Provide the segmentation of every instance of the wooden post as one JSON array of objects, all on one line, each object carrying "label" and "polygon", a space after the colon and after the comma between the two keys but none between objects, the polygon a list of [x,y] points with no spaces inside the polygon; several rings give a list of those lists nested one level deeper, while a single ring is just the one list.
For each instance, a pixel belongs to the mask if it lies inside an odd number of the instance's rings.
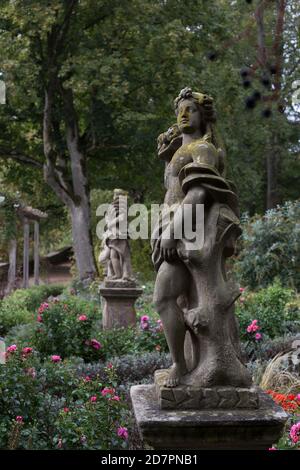
[{"label": "wooden post", "polygon": [[24,218],[24,240],[23,261],[23,288],[28,288],[29,286],[29,237],[30,229],[29,222],[27,218]]},{"label": "wooden post", "polygon": [[38,221],[34,221],[34,283],[35,285],[39,285],[39,223]]},{"label": "wooden post", "polygon": [[16,284],[16,279],[17,257],[17,240],[13,238],[10,242],[9,251],[9,262],[8,279],[7,286],[5,292],[6,295],[10,293],[15,288]]}]

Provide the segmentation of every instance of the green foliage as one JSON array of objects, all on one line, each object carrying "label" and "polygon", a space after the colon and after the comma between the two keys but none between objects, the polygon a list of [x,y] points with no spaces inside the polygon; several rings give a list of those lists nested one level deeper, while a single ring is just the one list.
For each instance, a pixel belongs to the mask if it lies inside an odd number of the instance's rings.
[{"label": "green foliage", "polygon": [[[122,387],[122,389],[126,389],[126,392],[129,393],[129,388],[128,384],[139,383],[142,381],[153,381],[153,374],[156,369],[167,368],[172,365],[170,354],[156,351],[149,352],[134,354],[128,354],[112,357],[109,361],[116,371],[118,387]],[[105,363],[99,362],[89,363],[79,362],[76,366],[76,374],[83,376],[87,376],[95,378],[96,376],[100,377],[102,381],[106,381],[106,376],[105,372],[106,368]]]},{"label": "green foliage", "polygon": [[131,245],[130,243],[132,258],[132,265],[134,273],[136,273],[137,277],[143,282],[153,280],[155,276],[155,272],[151,258],[151,248],[149,240],[137,239],[139,240],[131,240]]},{"label": "green foliage", "polygon": [[17,239],[17,229],[18,221],[16,213],[16,209],[20,204],[19,198],[12,196],[8,190],[4,192],[1,187],[0,198],[4,198],[3,202],[0,205],[0,224],[1,228],[0,235],[0,256],[3,251],[7,252],[7,248],[11,239]]},{"label": "green foliage", "polygon": [[28,289],[19,289],[15,291],[10,295],[0,302],[0,335],[5,335],[8,331],[8,330],[17,325],[32,322],[34,318],[33,314],[40,304],[50,296],[58,296],[62,291],[63,287],[58,285],[42,285],[40,286],[34,286]]},{"label": "green foliage", "polygon": [[299,289],[300,285],[300,232],[299,228],[300,212],[300,201],[286,203],[282,206],[266,212],[263,217],[257,216],[250,218],[246,218],[242,239],[242,249],[235,264],[235,270],[241,283],[247,286],[251,289],[255,289],[269,285],[277,277],[279,277],[282,285],[292,287]]},{"label": "green foliage", "polygon": [[13,299],[8,302],[2,300],[0,307],[0,335],[4,336],[12,327],[22,324],[26,323],[33,322],[33,314],[27,310],[24,306],[17,301]]},{"label": "green foliage", "polygon": [[24,307],[31,312],[35,312],[38,308],[42,302],[51,296],[56,297],[62,293],[63,285],[47,284],[37,286],[33,286],[27,289],[19,289],[15,291],[9,296],[5,300],[4,302],[9,304],[10,301],[16,301],[24,306]]},{"label": "green foliage", "polygon": [[[167,351],[167,346],[161,323],[151,306],[143,305],[139,313],[138,323],[136,327],[120,328],[112,330],[102,330],[101,325],[101,312],[98,303],[82,298],[77,295],[64,294],[64,295],[41,304],[34,315],[24,308],[21,313],[27,312],[28,317],[33,324],[28,328],[22,325],[12,328],[7,335],[7,340],[23,345],[32,345],[44,358],[52,354],[57,354],[64,358],[75,356],[82,358],[87,362],[102,360],[107,360],[111,358],[128,354],[138,354],[156,351],[162,352]],[[12,326],[18,325],[16,321]]]},{"label": "green foliage", "polygon": [[[0,368],[0,449],[72,449],[76,448],[87,449],[113,449],[126,447],[126,440],[118,436],[118,428],[127,424],[128,420],[128,412],[121,397],[119,401],[109,399],[115,396],[113,389],[116,379],[114,370],[108,371],[106,375],[107,382],[101,382],[97,377],[89,381],[76,375],[74,367],[71,362],[54,363],[49,360],[41,363],[36,352],[25,353],[18,350],[8,354],[7,363]],[[105,387],[109,387],[113,393],[102,396],[101,392]],[[17,416],[22,417],[22,421],[16,421]],[[96,397],[95,402],[90,401],[92,396]]]},{"label": "green foliage", "polygon": [[72,356],[79,356],[86,360],[98,360],[102,357],[101,348],[97,343],[95,336],[97,329],[96,323],[100,321],[101,317],[101,313],[98,305],[93,302],[89,302],[74,295],[65,298],[61,300],[57,299],[48,303],[41,304],[39,309],[35,316],[36,322],[33,331],[32,344],[44,357],[53,354],[58,354],[64,358]]},{"label": "green foliage", "polygon": [[264,289],[262,289],[257,292],[249,292],[245,291],[237,304],[237,308],[236,312],[239,318],[241,334],[243,339],[247,338],[246,327],[256,318],[260,327],[259,333],[266,335],[271,338],[285,335],[289,330],[289,324],[300,324],[300,306],[299,299],[297,299],[293,290],[282,287],[279,282],[277,282]]}]

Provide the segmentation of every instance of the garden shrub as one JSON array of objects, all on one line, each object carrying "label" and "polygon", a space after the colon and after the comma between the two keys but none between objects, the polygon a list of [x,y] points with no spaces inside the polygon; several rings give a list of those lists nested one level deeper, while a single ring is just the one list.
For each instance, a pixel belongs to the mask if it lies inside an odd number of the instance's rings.
[{"label": "garden shrub", "polygon": [[21,305],[18,301],[14,300],[10,300],[7,304],[5,299],[0,305],[0,336],[5,336],[6,334],[13,326],[26,323],[34,321],[33,314]]},{"label": "garden shrub", "polygon": [[242,250],[239,255],[235,264],[234,269],[240,281],[243,285],[247,285],[250,289],[256,289],[261,287],[265,287],[272,283],[278,276],[283,286],[291,287],[299,289],[300,285],[300,272],[299,268],[300,262],[300,227],[299,223],[300,217],[300,201],[286,202],[283,206],[267,211],[263,217],[257,216],[250,218],[246,217],[243,226],[243,233],[241,238]]},{"label": "garden shrub", "polygon": [[31,340],[34,347],[39,351],[42,356],[46,356],[52,354],[57,354],[65,358],[71,356],[79,356],[86,360],[99,360],[101,357],[101,345],[95,337],[95,332],[100,328],[96,324],[100,322],[101,317],[101,313],[98,305],[75,296],[70,296],[63,299],[55,299],[48,303],[41,304],[35,316],[36,320]]},{"label": "garden shrub", "polygon": [[26,289],[19,289],[15,291],[0,302],[0,335],[4,335],[14,326],[21,324],[32,322],[34,318],[33,314],[40,304],[50,296],[56,296],[62,293],[63,287],[58,285],[42,285],[40,286],[36,286]]},{"label": "garden shrub", "polygon": [[112,359],[112,363],[116,370],[118,378],[120,383],[138,383],[147,379],[151,379],[152,383],[154,372],[158,369],[169,368],[172,364],[170,354],[164,353],[160,353],[156,352],[148,352],[138,355],[126,355],[122,357]]},{"label": "garden shrub", "polygon": [[22,304],[25,308],[31,312],[34,312],[40,305],[40,304],[51,296],[56,297],[61,294],[63,290],[63,286],[59,285],[51,284],[48,285],[45,284],[37,286],[33,286],[27,289],[18,289],[4,300],[9,304],[9,302],[15,300]]},{"label": "garden shrub", "polygon": [[65,295],[41,305],[35,314],[35,321],[31,328],[21,327],[11,329],[7,337],[7,341],[17,341],[22,345],[30,343],[39,351],[42,357],[57,354],[64,358],[75,356],[83,358],[87,363],[100,360],[105,361],[113,357],[155,351],[162,352],[167,351],[167,345],[161,322],[147,315],[142,315],[136,327],[120,328],[104,331],[101,327],[101,312],[98,304],[83,299],[75,295]]},{"label": "garden shrub", "polygon": [[[236,312],[239,319],[242,339],[247,339],[246,329],[251,322],[256,319],[258,320],[260,327],[259,331],[262,335],[266,335],[271,338],[278,336],[282,336],[289,332],[289,324],[300,323],[300,314],[299,303],[293,290],[284,287],[277,281],[268,287],[257,292],[250,292],[244,291],[242,296],[238,302]],[[291,303],[293,306],[291,309]],[[296,309],[296,303],[298,306]]]},{"label": "garden shrub", "polygon": [[6,365],[0,366],[0,449],[113,449],[127,447],[128,430],[127,432],[128,413],[126,403],[114,390],[116,379],[114,368],[106,370],[107,383],[102,383],[98,378],[78,377],[74,372],[74,366],[70,361],[63,362],[55,356],[55,361],[50,358],[41,363],[37,353],[30,348],[25,350],[9,346]]},{"label": "garden shrub", "polygon": [[[153,381],[153,375],[155,370],[163,368],[167,368],[171,366],[172,362],[169,354],[165,353],[156,352],[148,352],[137,355],[131,354],[124,355],[120,357],[111,357],[110,362],[115,369],[118,380],[117,385],[123,385],[137,383],[150,379]],[[99,377],[103,380],[106,380],[105,369],[106,371],[106,363],[101,362],[89,363],[85,363],[79,359],[76,361],[76,375],[81,376]],[[72,363],[75,365],[72,357]]]}]

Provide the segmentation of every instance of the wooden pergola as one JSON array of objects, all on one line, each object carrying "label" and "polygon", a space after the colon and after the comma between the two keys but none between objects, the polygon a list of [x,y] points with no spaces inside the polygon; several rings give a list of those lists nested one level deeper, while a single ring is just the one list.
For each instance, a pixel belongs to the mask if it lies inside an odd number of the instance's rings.
[{"label": "wooden pergola", "polygon": [[[39,246],[39,224],[42,219],[46,219],[48,215],[40,210],[25,206],[21,206],[16,209],[17,214],[22,221],[24,238],[23,245],[23,279],[22,288],[29,288],[29,254],[30,232],[30,224],[34,224],[34,284],[39,286],[39,269],[40,265]],[[9,253],[9,267],[8,274],[7,293],[15,288],[17,269],[17,240],[13,238],[10,242]]]}]

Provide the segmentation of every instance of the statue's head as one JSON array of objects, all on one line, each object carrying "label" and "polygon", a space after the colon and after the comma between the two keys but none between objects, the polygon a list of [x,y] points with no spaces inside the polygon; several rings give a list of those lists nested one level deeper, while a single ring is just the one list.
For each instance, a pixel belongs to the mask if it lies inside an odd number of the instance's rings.
[{"label": "statue's head", "polygon": [[186,87],[180,91],[179,96],[174,100],[175,111],[177,118],[177,124],[181,133],[191,134],[200,129],[203,135],[207,133],[208,128],[211,123],[215,122],[215,113],[213,105],[213,99],[208,95],[196,92],[193,92],[191,88]]}]

